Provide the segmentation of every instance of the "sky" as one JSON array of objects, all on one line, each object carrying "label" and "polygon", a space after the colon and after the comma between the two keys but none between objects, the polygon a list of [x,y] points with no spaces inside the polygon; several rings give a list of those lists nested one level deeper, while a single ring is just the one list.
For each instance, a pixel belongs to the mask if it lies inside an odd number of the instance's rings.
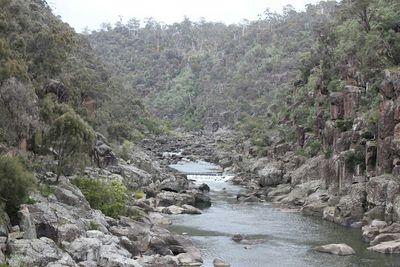
[{"label": "sky", "polygon": [[136,18],[142,21],[146,18],[151,17],[160,22],[168,24],[182,21],[185,16],[194,21],[199,21],[200,18],[204,18],[208,21],[221,22],[228,24],[241,22],[243,19],[254,20],[268,8],[272,11],[280,12],[283,6],[290,4],[297,10],[303,10],[306,4],[316,3],[320,0],[48,0],[49,5],[51,6],[55,14],[61,16],[62,20],[70,24],[75,30],[80,32],[86,27],[92,30],[100,29],[101,23],[106,22],[114,23],[122,18],[124,23],[131,18]]}]

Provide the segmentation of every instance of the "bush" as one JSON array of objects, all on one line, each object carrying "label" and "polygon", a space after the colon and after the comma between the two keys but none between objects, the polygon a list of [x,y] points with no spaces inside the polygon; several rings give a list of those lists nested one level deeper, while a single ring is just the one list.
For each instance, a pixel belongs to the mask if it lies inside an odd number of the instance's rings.
[{"label": "bush", "polygon": [[345,154],[345,159],[344,157],[346,169],[350,172],[353,172],[355,167],[358,165],[360,165],[362,169],[365,169],[365,150],[362,146],[358,146],[354,151],[352,150]]},{"label": "bush", "polygon": [[353,125],[353,121],[349,119],[344,119],[342,120],[337,120],[336,123],[337,128],[338,128],[343,132],[347,131],[351,129]]},{"label": "bush", "polygon": [[311,157],[315,157],[320,151],[322,147],[321,142],[318,140],[313,140],[308,143],[305,148],[306,155],[311,158]]},{"label": "bush", "polygon": [[120,216],[126,215],[126,211],[127,197],[126,195],[127,189],[121,182],[117,181],[102,181],[94,179],[86,178],[78,178],[73,181],[80,189],[90,204],[92,208],[101,210],[105,215],[115,218],[117,218]]},{"label": "bush", "polygon": [[26,170],[25,166],[21,162],[18,158],[14,158],[2,156],[0,159],[0,202],[4,202],[5,206],[5,211],[12,217],[16,216],[20,204],[24,203],[28,198],[28,194],[30,190],[34,188],[35,184],[35,178],[33,174]]}]

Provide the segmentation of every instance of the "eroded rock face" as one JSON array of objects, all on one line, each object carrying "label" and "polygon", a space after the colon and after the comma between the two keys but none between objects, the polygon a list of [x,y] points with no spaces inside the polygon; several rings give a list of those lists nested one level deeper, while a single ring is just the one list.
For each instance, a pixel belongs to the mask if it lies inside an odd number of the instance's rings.
[{"label": "eroded rock face", "polygon": [[400,187],[399,183],[393,176],[389,175],[381,175],[383,176],[372,177],[368,183],[366,188],[367,194],[367,202],[375,206],[379,206],[384,207],[385,211],[385,219],[392,220],[393,205],[395,204],[395,200],[398,195],[400,191]]},{"label": "eroded rock face", "polygon": [[354,86],[348,85],[344,87],[343,96],[343,109],[344,117],[347,118],[353,118],[355,115],[356,111],[357,111],[361,96],[362,88],[361,88]]},{"label": "eroded rock face", "polygon": [[317,180],[321,179],[321,167],[324,160],[324,156],[320,156],[313,158],[309,159],[302,165],[298,168],[292,172],[290,173],[292,185],[296,185],[302,183],[308,182],[313,180]]}]

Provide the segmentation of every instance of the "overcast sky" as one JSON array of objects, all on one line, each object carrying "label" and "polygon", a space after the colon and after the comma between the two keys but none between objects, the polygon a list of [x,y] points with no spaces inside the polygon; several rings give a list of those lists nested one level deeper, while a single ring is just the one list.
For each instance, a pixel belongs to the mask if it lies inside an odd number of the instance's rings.
[{"label": "overcast sky", "polygon": [[255,20],[268,8],[273,11],[281,11],[283,6],[290,4],[298,10],[302,10],[306,4],[319,2],[319,0],[48,0],[48,2],[56,14],[61,16],[64,21],[69,23],[75,30],[80,31],[86,26],[92,29],[98,29],[102,22],[108,22],[115,23],[122,16],[124,22],[133,17],[142,20],[149,17],[168,24],[182,21],[183,17],[187,16],[193,21],[197,21],[202,17],[209,21],[229,23],[238,23],[244,19]]}]

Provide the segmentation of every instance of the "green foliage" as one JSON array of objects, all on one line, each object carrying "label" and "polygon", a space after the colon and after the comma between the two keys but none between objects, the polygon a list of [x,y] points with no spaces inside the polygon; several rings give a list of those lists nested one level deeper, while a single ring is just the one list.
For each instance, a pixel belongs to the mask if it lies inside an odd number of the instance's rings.
[{"label": "green foliage", "polygon": [[112,181],[104,181],[88,178],[78,178],[73,181],[78,186],[89,202],[92,208],[101,210],[105,215],[115,218],[117,218],[120,216],[126,215],[127,195],[126,197],[127,188],[120,182],[114,180]]},{"label": "green foliage", "polygon": [[57,169],[57,178],[65,171],[65,169],[68,163],[78,155],[89,152],[91,148],[94,137],[94,130],[73,110],[65,104],[59,104],[53,102],[47,98],[44,103],[42,110],[42,117],[49,121],[50,127],[46,135],[46,140],[49,146],[55,151],[58,162]]},{"label": "green foliage", "polygon": [[88,228],[88,230],[99,230],[99,228],[100,228],[98,224],[93,221],[90,221]]},{"label": "green foliage", "polygon": [[126,161],[128,161],[130,158],[133,147],[132,148],[133,144],[127,140],[124,140],[122,145],[116,149],[116,155],[120,157]]},{"label": "green foliage", "polygon": [[134,197],[137,199],[141,199],[141,198],[145,197],[145,192],[144,194],[143,190],[136,190],[134,193]]},{"label": "green foliage", "polygon": [[321,151],[322,146],[320,141],[316,139],[317,140],[313,140],[307,143],[304,149],[305,151],[305,153],[309,158],[314,157]]},{"label": "green foliage", "polygon": [[358,165],[361,165],[361,169],[365,169],[365,150],[361,145],[354,150],[351,150],[346,153],[344,158],[345,162],[346,169],[350,172],[353,172],[355,167]]},{"label": "green foliage", "polygon": [[343,132],[347,131],[352,129],[353,124],[353,120],[351,119],[341,119],[336,121],[336,127],[342,131]]},{"label": "green foliage", "polygon": [[55,192],[56,188],[54,186],[47,184],[41,184],[39,187],[40,194],[44,197],[48,197]]},{"label": "green foliage", "polygon": [[28,193],[34,188],[36,183],[34,175],[28,171],[18,158],[13,158],[2,156],[0,159],[0,203],[3,202],[6,212],[11,216],[16,216],[18,209],[20,204],[24,203],[28,197]]}]

